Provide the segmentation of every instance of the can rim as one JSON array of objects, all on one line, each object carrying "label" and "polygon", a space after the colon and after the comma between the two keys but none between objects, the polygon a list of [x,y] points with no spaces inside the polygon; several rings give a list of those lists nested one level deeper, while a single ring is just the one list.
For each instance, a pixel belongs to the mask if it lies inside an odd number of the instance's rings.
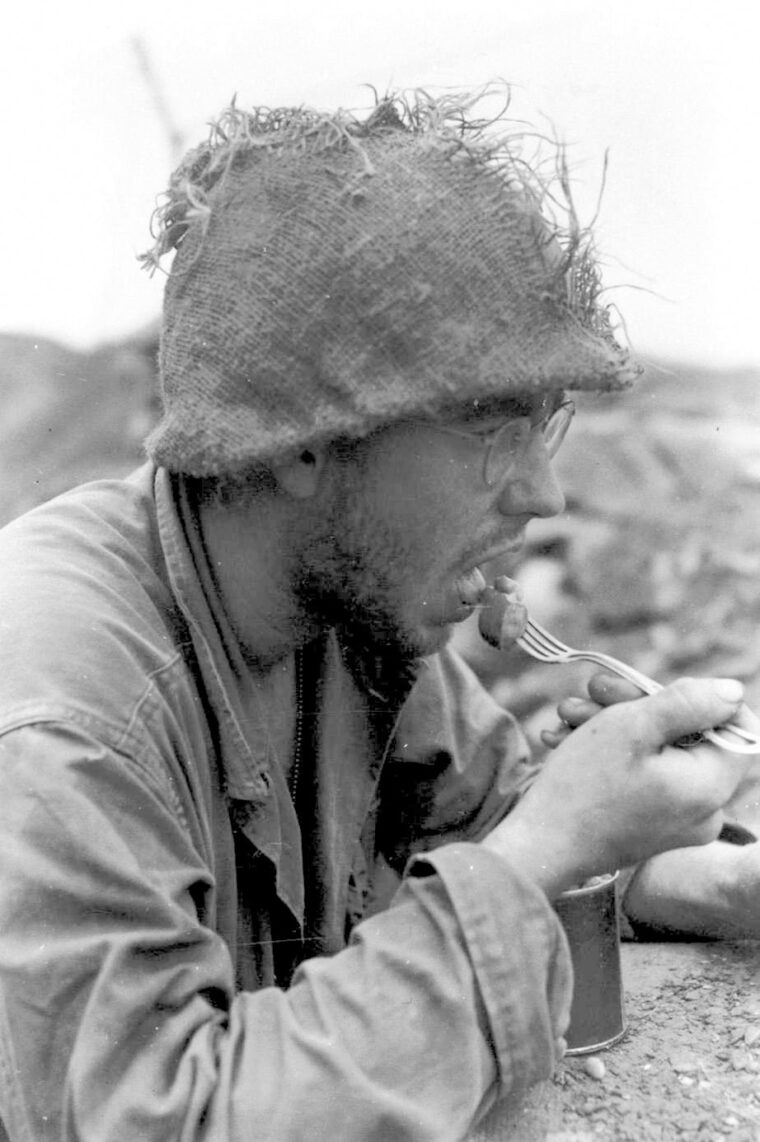
[{"label": "can rim", "polygon": [[605,875],[605,879],[598,883],[591,885],[568,889],[560,895],[559,899],[584,895],[589,895],[603,890],[608,888],[617,881],[620,875],[620,870],[617,870],[613,873]]},{"label": "can rim", "polygon": [[626,1034],[628,1030],[628,1026],[626,1023],[613,1037],[591,1045],[575,1047],[569,1047],[564,1051],[565,1056],[570,1056],[591,1054],[601,1050],[609,1048],[621,1040]]}]

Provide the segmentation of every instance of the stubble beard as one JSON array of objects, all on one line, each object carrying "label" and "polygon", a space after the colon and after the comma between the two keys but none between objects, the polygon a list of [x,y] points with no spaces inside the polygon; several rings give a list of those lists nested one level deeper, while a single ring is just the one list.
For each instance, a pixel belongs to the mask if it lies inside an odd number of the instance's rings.
[{"label": "stubble beard", "polygon": [[410,544],[373,513],[348,474],[346,480],[336,492],[331,511],[317,534],[311,537],[301,554],[294,589],[302,607],[320,627],[334,628],[342,645],[366,668],[378,669],[378,659],[382,660],[384,674],[395,669],[404,674],[423,656],[432,651],[421,632],[413,628],[402,612],[404,578],[415,575]]}]

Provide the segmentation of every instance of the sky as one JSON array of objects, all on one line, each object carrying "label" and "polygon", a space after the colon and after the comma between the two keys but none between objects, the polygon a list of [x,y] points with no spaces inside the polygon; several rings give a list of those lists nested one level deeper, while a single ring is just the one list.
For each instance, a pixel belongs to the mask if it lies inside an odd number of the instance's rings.
[{"label": "sky", "polygon": [[364,109],[373,101],[368,84],[380,91],[410,87],[472,89],[499,78],[513,86],[512,114],[544,128],[550,123],[567,147],[581,219],[589,222],[596,211],[606,152],[610,159],[595,232],[605,280],[633,348],[639,355],[728,367],[760,366],[758,327],[760,240],[753,214],[760,164],[756,139],[759,120],[756,0],[545,0],[361,2],[357,0],[247,0],[163,0],[30,2],[7,14],[0,50],[0,121],[5,158],[0,200],[0,332],[24,332],[85,348],[140,330],[160,315],[162,278],[140,271],[136,256],[150,244],[149,217],[179,152],[204,138],[207,122],[236,94],[238,106],[298,104]]}]

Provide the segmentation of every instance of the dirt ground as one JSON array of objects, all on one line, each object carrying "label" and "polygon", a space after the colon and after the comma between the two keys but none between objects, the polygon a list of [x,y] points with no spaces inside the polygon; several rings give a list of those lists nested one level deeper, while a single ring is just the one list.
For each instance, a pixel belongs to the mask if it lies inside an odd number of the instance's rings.
[{"label": "dirt ground", "polygon": [[619,1043],[594,1057],[603,1063],[603,1076],[593,1078],[587,1056],[566,1057],[551,1081],[536,1086],[509,1112],[496,1112],[472,1142],[715,1142],[760,1142],[760,942],[623,944],[622,953],[628,1032]]}]

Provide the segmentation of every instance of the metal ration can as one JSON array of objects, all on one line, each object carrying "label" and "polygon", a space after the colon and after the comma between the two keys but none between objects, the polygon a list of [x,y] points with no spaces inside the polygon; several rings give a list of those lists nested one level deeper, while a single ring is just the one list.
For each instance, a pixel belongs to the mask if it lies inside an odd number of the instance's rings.
[{"label": "metal ration can", "polygon": [[563,893],[554,906],[568,938],[574,974],[574,987],[569,1028],[565,1035],[569,1055],[596,1052],[617,1042],[625,1033],[624,997],[620,953],[620,932],[617,902],[617,884],[619,873],[595,879],[587,885]]}]

